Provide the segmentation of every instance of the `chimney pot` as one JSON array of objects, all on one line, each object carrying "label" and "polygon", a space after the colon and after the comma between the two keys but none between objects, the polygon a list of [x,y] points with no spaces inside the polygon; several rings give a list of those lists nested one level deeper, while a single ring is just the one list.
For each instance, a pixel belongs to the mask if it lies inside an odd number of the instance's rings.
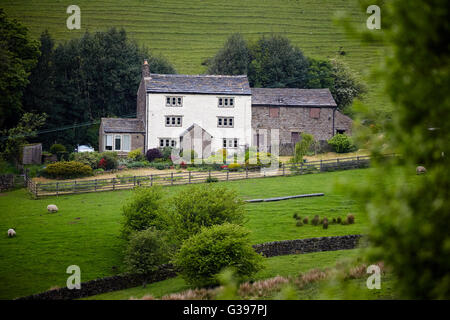
[{"label": "chimney pot", "polygon": [[142,76],[143,78],[148,77],[150,77],[150,68],[148,62],[147,58],[146,60],[145,58],[143,65],[142,66]]}]

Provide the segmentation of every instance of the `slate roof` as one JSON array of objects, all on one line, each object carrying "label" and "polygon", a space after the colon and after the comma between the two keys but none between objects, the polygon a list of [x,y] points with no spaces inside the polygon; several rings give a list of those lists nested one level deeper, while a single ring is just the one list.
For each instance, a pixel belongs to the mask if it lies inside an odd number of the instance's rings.
[{"label": "slate roof", "polygon": [[324,89],[308,89],[286,88],[252,88],[252,106],[298,106],[321,107],[335,107],[337,106],[328,88]]},{"label": "slate roof", "polygon": [[190,93],[213,94],[251,95],[251,91],[247,76],[243,75],[234,76],[216,75],[191,75],[169,74],[150,74],[150,77],[146,78],[145,77],[146,91],[152,93]]},{"label": "slate roof", "polygon": [[145,133],[145,129],[144,122],[139,119],[117,118],[101,118],[101,124],[105,133]]}]

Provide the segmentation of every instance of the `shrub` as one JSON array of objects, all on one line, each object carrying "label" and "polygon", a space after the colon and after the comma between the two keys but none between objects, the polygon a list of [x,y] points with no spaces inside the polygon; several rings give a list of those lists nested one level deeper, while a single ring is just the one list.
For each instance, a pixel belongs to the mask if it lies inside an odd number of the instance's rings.
[{"label": "shrub", "polygon": [[99,154],[99,162],[98,167],[103,169],[105,170],[109,170],[116,169],[118,166],[118,156],[116,152],[108,151],[106,151]]},{"label": "shrub", "polygon": [[307,218],[306,216],[303,220],[304,225],[305,224],[308,224],[309,220],[308,216]]},{"label": "shrub", "polygon": [[127,158],[136,161],[142,161],[144,159],[141,148],[140,148],[133,150],[128,153]]},{"label": "shrub", "polygon": [[165,161],[171,161],[172,147],[163,147],[161,150],[162,157],[164,160]]},{"label": "shrub", "polygon": [[235,191],[222,186],[212,185],[195,185],[185,189],[177,194],[172,199],[173,209],[173,219],[177,235],[181,239],[186,239],[198,232],[202,226],[208,227],[214,225],[222,224],[226,222],[241,225],[244,221],[244,202],[239,199]]},{"label": "shrub", "polygon": [[337,218],[337,223],[340,224],[342,223],[342,218],[340,217]]},{"label": "shrub", "polygon": [[355,218],[353,214],[348,214],[347,216],[347,220],[348,224],[354,224],[355,220]]},{"label": "shrub", "polygon": [[234,269],[240,281],[252,275],[263,268],[263,257],[255,252],[250,243],[249,236],[249,231],[240,226],[226,223],[222,225],[215,225],[208,228],[202,228],[200,232],[194,235],[184,242],[174,260],[175,266],[179,268],[182,276],[190,285],[199,286],[214,285],[218,283],[217,275],[225,268],[229,267]]},{"label": "shrub", "polygon": [[294,164],[295,163],[299,163],[303,162],[303,158],[307,153],[311,145],[314,141],[314,139],[313,135],[305,133],[301,133],[301,140],[295,144],[295,151],[293,159]]},{"label": "shrub", "polygon": [[44,176],[51,178],[62,179],[75,178],[93,175],[93,171],[91,167],[82,163],[74,161],[61,161],[63,162],[58,162],[47,165],[43,172]]},{"label": "shrub", "polygon": [[331,139],[327,141],[330,146],[332,146],[333,150],[338,153],[345,153],[353,151],[355,148],[353,145],[351,138],[344,134],[336,134],[336,135],[331,138]]},{"label": "shrub", "polygon": [[163,157],[163,155],[159,148],[154,148],[152,149],[147,150],[146,155],[147,160],[150,162],[154,161],[156,159],[162,159]]},{"label": "shrub", "polygon": [[60,144],[53,144],[50,148],[50,152],[53,154],[57,155],[58,153],[62,153],[66,152],[66,149],[64,145]]},{"label": "shrub", "polygon": [[336,218],[333,218],[332,220],[332,224],[336,224],[337,222]]},{"label": "shrub", "polygon": [[69,159],[72,161],[76,161],[88,165],[93,169],[97,169],[98,168],[98,164],[100,160],[100,156],[98,152],[81,152],[79,153],[71,153]]},{"label": "shrub", "polygon": [[122,234],[124,238],[128,238],[132,232],[145,230],[151,227],[154,227],[159,230],[163,230],[167,228],[166,217],[166,211],[165,202],[163,199],[163,192],[160,186],[154,186],[147,188],[139,187],[134,189],[131,201],[127,203],[123,206],[122,212],[125,218],[123,223]]},{"label": "shrub", "polygon": [[300,220],[299,219],[296,223],[296,225],[297,227],[302,226],[303,226],[303,222]]},{"label": "shrub", "polygon": [[238,163],[232,163],[228,165],[229,172],[230,171],[238,171],[241,167],[242,166]]},{"label": "shrub", "polygon": [[311,224],[315,226],[317,226],[319,223],[319,216],[317,215],[316,214],[312,220],[311,219]]},{"label": "shrub", "polygon": [[162,231],[151,228],[141,231],[132,233],[129,240],[125,253],[125,257],[124,259],[126,270],[131,273],[145,274],[155,270],[161,265],[169,262],[171,254],[172,248],[168,240],[167,233]]},{"label": "shrub", "polygon": [[214,177],[210,176],[206,178],[205,182],[208,183],[214,183],[219,181],[220,180],[216,177]]}]

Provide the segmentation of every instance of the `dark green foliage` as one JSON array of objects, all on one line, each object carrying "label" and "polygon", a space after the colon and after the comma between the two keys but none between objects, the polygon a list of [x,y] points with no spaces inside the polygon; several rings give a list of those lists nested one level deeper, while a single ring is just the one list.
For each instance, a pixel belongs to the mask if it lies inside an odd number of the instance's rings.
[{"label": "dark green foliage", "polygon": [[[110,151],[106,151],[99,154],[99,162],[98,167],[99,167],[105,170],[109,170],[116,169],[118,165],[118,157],[117,152]],[[102,165],[99,164],[103,163],[102,164]]]},{"label": "dark green foliage", "polygon": [[[381,127],[383,134],[376,133],[375,128],[370,127],[360,133],[372,138],[372,156],[376,158],[386,147],[402,157],[388,161],[371,161],[379,169],[367,183],[366,188],[357,190],[370,210],[370,225],[368,235],[372,250],[372,259],[381,259],[391,268],[398,281],[395,288],[404,298],[421,299],[450,299],[450,241],[448,227],[450,223],[450,169],[449,158],[450,124],[449,117],[450,103],[448,89],[450,85],[450,48],[447,43],[450,32],[448,0],[418,0],[413,2],[407,1],[393,1],[382,8],[383,39],[392,53],[386,60],[385,66],[378,73],[395,107],[391,120]],[[426,175],[415,176],[415,167],[420,164],[427,168]],[[373,119],[370,107],[363,117]]]},{"label": "dark green foliage", "polygon": [[132,233],[128,242],[124,260],[126,269],[130,273],[145,274],[155,270],[161,265],[169,262],[173,248],[170,243],[167,233],[153,228],[150,228],[145,230]]},{"label": "dark green foliage", "polygon": [[172,148],[170,147],[165,147],[161,149],[162,156],[165,162],[166,161],[171,161]]},{"label": "dark green foliage", "polygon": [[50,153],[55,154],[55,155],[61,152],[65,152],[67,151],[65,147],[63,146],[65,145],[59,144],[53,144],[50,148],[50,150],[49,148]]},{"label": "dark green foliage", "polygon": [[37,132],[37,129],[44,125],[47,115],[45,114],[39,114],[25,113],[21,118],[17,126],[9,129],[0,130],[0,135],[3,136],[0,140],[0,152],[3,159],[11,163],[18,164],[21,160],[23,145],[27,143],[27,139],[35,137]]},{"label": "dark green foliage", "polygon": [[303,222],[300,220],[299,219],[296,223],[297,228],[298,227],[303,226]]},{"label": "dark green foliage", "polygon": [[172,198],[173,212],[172,216],[174,225],[177,232],[176,236],[181,239],[186,239],[198,232],[202,226],[208,227],[213,225],[222,224],[226,222],[235,224],[242,225],[244,221],[244,202],[239,199],[235,191],[227,189],[226,187],[214,185],[195,185],[181,191]]},{"label": "dark green foliage", "polygon": [[207,183],[212,183],[219,182],[219,179],[216,177],[215,177],[209,176],[211,177],[206,177],[208,178],[204,181]]},{"label": "dark green foliage", "polygon": [[339,216],[337,219],[337,223],[340,224],[342,223],[342,218]]},{"label": "dark green foliage", "polygon": [[47,165],[43,172],[44,176],[51,178],[62,179],[75,178],[80,177],[89,176],[93,174],[92,168],[89,166],[79,162],[73,161],[60,161],[62,162],[57,162]]},{"label": "dark green foliage", "polygon": [[295,219],[299,219],[299,215],[296,213],[294,213],[293,218]]},{"label": "dark green foliage", "polygon": [[[133,116],[136,112],[136,93],[141,77],[141,68],[144,58],[148,59],[151,71],[155,73],[175,73],[175,71],[165,59],[151,55],[147,48],[141,48],[134,42],[129,39],[125,31],[113,28],[103,32],[85,33],[80,37],[59,44],[56,48],[52,47],[52,38],[47,34],[42,34],[41,39],[41,47],[43,51],[37,66],[32,72],[26,104],[27,108],[43,110],[49,114],[48,128],[57,128],[67,125],[75,125],[83,123],[92,123],[92,126],[81,126],[70,130],[51,132],[42,136],[45,148],[55,140],[59,141],[72,149],[78,144],[98,145],[98,121],[101,117],[126,116]],[[42,84],[46,85],[42,91]]]},{"label": "dark green foliage", "polygon": [[295,163],[302,163],[303,161],[303,157],[308,154],[306,153],[308,152],[310,147],[314,141],[314,139],[313,135],[305,133],[301,133],[301,140],[295,144],[295,151],[293,159],[294,164]]},{"label": "dark green foliage", "polygon": [[251,59],[250,49],[240,33],[235,33],[230,36],[225,43],[223,48],[218,51],[215,56],[208,61],[208,74],[231,75],[244,75],[248,73],[248,70]]},{"label": "dark green foliage", "polygon": [[93,170],[98,168],[98,164],[101,158],[101,154],[97,152],[81,152],[79,153],[71,153],[69,157],[69,160],[77,161],[85,164],[90,166]]},{"label": "dark green foliage", "polygon": [[122,211],[124,216],[124,220],[122,230],[122,234],[124,238],[129,238],[134,231],[140,231],[145,230],[151,227],[154,227],[159,230],[166,230],[167,226],[166,213],[166,201],[163,197],[163,190],[159,185],[147,188],[141,187],[134,190],[132,198],[129,202],[124,205]]},{"label": "dark green foliage", "polygon": [[337,223],[337,219],[335,218],[332,219],[332,224],[336,224]]},{"label": "dark green foliage", "polygon": [[316,214],[312,220],[311,219],[311,224],[315,226],[316,226],[318,225],[320,221],[319,220],[319,216],[317,215]]},{"label": "dark green foliage", "polygon": [[276,34],[266,37],[264,36],[251,46],[251,50],[252,60],[250,64],[248,75],[251,87],[280,87],[305,88],[307,83],[308,61],[300,49],[292,45],[288,38]]},{"label": "dark green foliage", "polygon": [[355,148],[350,137],[344,134],[337,134],[332,137],[332,138],[328,140],[328,144],[333,147],[333,150],[338,153],[345,153],[350,152],[355,150]]},{"label": "dark green foliage", "polygon": [[247,278],[263,268],[263,257],[255,252],[251,245],[248,237],[249,231],[242,227],[237,225],[227,223],[222,225],[215,225],[208,228],[202,228],[200,232],[194,235],[184,242],[181,248],[174,259],[174,264],[181,269],[181,275],[189,283],[194,286],[202,286],[218,284],[217,275],[225,268],[231,267],[235,270],[237,277],[241,280]]},{"label": "dark green foliage", "polygon": [[28,77],[31,71],[36,64],[39,54],[38,43],[30,39],[27,28],[23,26],[15,20],[8,19],[2,8],[0,8],[0,128],[4,129],[14,127],[17,123],[23,114],[22,101],[21,101],[26,87],[29,82]]}]

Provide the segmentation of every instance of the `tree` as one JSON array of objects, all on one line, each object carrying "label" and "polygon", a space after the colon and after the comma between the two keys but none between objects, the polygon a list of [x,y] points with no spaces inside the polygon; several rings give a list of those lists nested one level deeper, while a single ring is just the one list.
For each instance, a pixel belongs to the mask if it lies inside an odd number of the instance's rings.
[{"label": "tree", "polygon": [[25,113],[20,120],[17,126],[13,128],[9,129],[0,130],[0,151],[4,159],[11,162],[16,164],[20,163],[22,153],[22,149],[23,145],[27,143],[27,139],[35,137],[37,133],[36,130],[44,125],[47,115],[45,114],[39,114]]},{"label": "tree", "polygon": [[295,151],[293,159],[294,164],[295,163],[299,163],[303,162],[303,158],[307,153],[311,145],[314,141],[314,139],[313,135],[305,133],[301,133],[301,140],[295,144]]},{"label": "tree", "polygon": [[247,74],[250,61],[250,51],[246,41],[244,39],[241,34],[235,33],[230,36],[225,43],[223,48],[220,49],[214,57],[207,62],[208,66],[208,74],[231,75],[242,75]]},{"label": "tree", "polygon": [[250,85],[254,87],[278,87],[305,88],[307,83],[308,61],[300,49],[292,45],[288,38],[274,34],[269,37],[262,37],[256,43],[251,46],[251,51],[252,59],[248,73]]},{"label": "tree", "polygon": [[[395,0],[382,7],[384,40],[392,55],[386,58],[385,64],[378,73],[395,108],[390,122],[386,123],[380,134],[371,127],[361,127],[358,134],[372,137],[372,157],[376,160],[385,146],[401,156],[388,161],[382,158],[375,162],[377,170],[364,189],[358,188],[369,217],[370,225],[368,237],[371,248],[371,256],[375,259],[383,259],[387,266],[391,267],[397,281],[395,288],[403,298],[424,299],[450,299],[450,239],[448,228],[450,221],[450,169],[449,156],[450,126],[449,117],[450,103],[448,92],[450,85],[450,49],[448,45],[448,35],[450,31],[448,2],[444,0],[419,0],[412,2]],[[415,176],[415,167],[420,164],[426,167],[427,174]]]},{"label": "tree", "polygon": [[0,128],[11,128],[17,123],[23,113],[22,100],[23,93],[28,83],[28,77],[30,72],[37,62],[39,52],[37,42],[30,40],[27,29],[15,20],[9,20],[4,12],[0,7]]}]

